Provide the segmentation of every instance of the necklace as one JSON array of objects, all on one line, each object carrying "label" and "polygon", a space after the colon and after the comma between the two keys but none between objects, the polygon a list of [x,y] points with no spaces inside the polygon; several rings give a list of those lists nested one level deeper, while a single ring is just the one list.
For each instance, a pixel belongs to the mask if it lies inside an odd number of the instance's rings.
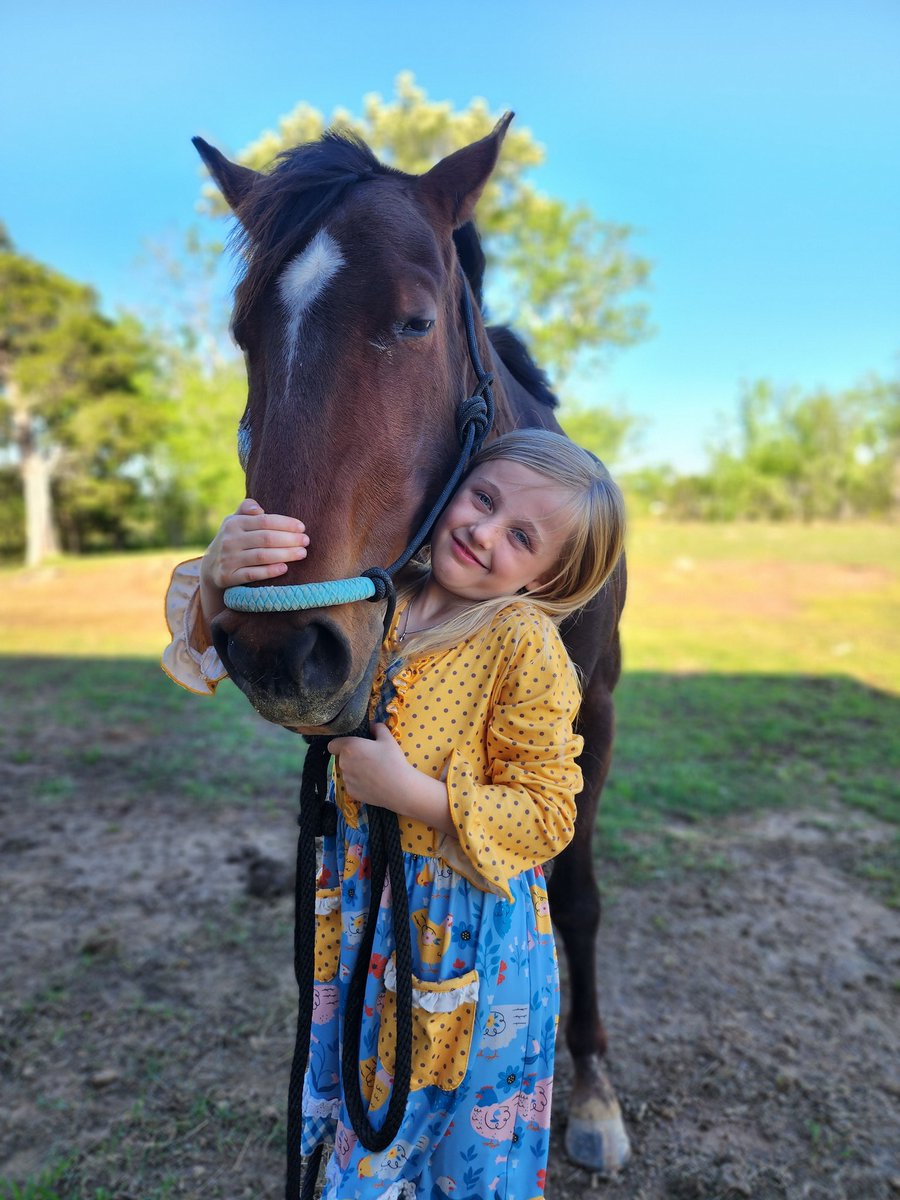
[{"label": "necklace", "polygon": [[398,643],[402,643],[406,638],[408,633],[413,634],[420,631],[414,629],[410,631],[409,626],[410,615],[412,611],[415,598],[413,596],[403,613],[401,621],[401,625],[396,638]]},{"label": "necklace", "polygon": [[443,615],[438,618],[418,628],[410,628],[410,617],[415,603],[420,593],[416,593],[411,599],[402,615],[396,636],[396,643],[402,643],[408,635],[411,636],[443,624],[452,613]]},{"label": "necklace", "polygon": [[401,627],[398,631],[396,641],[401,644],[405,639],[407,635],[408,629],[409,613],[412,605],[411,602],[409,603],[404,611],[401,623]]}]

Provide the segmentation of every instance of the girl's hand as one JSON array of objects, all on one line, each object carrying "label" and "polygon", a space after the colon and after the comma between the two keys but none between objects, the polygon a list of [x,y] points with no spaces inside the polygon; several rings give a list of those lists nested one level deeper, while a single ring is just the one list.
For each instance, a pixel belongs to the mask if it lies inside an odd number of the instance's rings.
[{"label": "girl's hand", "polygon": [[336,756],[343,783],[352,800],[385,808],[420,821],[444,833],[455,834],[455,828],[450,814],[448,793],[446,783],[417,770],[408,761],[386,725],[373,723],[371,727],[373,738],[345,737],[333,738],[328,745],[329,752]]},{"label": "girl's hand", "polygon": [[287,572],[287,563],[306,558],[309,540],[302,522],[291,517],[275,514],[267,514],[255,500],[248,498],[243,501],[235,513],[225,518],[218,532],[208,548],[201,564],[201,579],[209,585],[221,589],[275,577]]},{"label": "girl's hand", "polygon": [[328,745],[329,752],[336,756],[343,780],[348,792],[355,801],[398,810],[403,783],[411,772],[415,772],[385,724],[371,723],[372,739],[360,737],[340,737],[332,739]]}]

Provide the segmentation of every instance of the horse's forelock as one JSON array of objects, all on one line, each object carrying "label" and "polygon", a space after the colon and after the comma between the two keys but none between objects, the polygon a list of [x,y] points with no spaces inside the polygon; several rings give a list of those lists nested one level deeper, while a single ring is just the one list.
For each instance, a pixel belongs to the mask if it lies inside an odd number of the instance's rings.
[{"label": "horse's forelock", "polygon": [[325,133],[319,141],[301,145],[279,154],[274,171],[260,177],[236,212],[239,222],[234,234],[234,248],[246,263],[245,274],[237,290],[234,315],[235,324],[243,320],[289,258],[300,251],[351,185],[379,176],[409,177],[381,162],[363,141],[348,131],[332,131]]}]

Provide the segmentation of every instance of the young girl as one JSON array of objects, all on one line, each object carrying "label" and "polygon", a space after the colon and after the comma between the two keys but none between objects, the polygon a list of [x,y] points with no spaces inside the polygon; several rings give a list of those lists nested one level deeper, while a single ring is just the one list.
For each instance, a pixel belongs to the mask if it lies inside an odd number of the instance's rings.
[{"label": "young girl", "polygon": [[[328,1200],[467,1197],[525,1200],[543,1195],[559,997],[556,957],[542,866],[573,838],[582,739],[572,732],[580,688],[555,623],[587,602],[604,584],[622,551],[623,509],[620,492],[598,460],[557,434],[531,429],[504,435],[484,447],[434,528],[429,566],[414,569],[399,583],[397,608],[373,691],[373,739],[333,738],[337,834],[326,839],[316,901],[315,986],[312,1039],[304,1091],[303,1154],[323,1141],[334,1145],[323,1194]],[[413,1062],[409,1103],[398,1135],[386,1151],[372,1154],[357,1142],[342,1097],[340,1055],[342,1006],[370,902],[380,905],[366,994],[360,1068],[372,1123],[378,1126],[387,1108],[393,1072],[396,994],[389,886],[381,897],[370,897],[366,806],[388,807],[399,815],[413,944]],[[225,522],[199,565],[200,602],[207,621],[222,609],[224,588],[284,573],[286,563],[305,556],[308,539],[299,521],[269,515],[249,499]],[[165,664],[175,679],[195,690],[210,690],[222,667],[190,650],[191,621],[183,619],[197,589],[197,572],[171,593],[170,626],[177,633]]]}]

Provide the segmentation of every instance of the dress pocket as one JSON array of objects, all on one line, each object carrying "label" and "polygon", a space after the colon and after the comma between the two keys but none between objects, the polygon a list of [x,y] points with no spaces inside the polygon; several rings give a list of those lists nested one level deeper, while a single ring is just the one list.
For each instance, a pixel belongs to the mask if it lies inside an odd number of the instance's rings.
[{"label": "dress pocket", "polygon": [[[433,1084],[445,1091],[454,1091],[462,1082],[468,1067],[479,987],[478,973],[474,969],[462,975],[440,982],[422,980],[413,976],[413,1005],[412,1009],[413,1043],[410,1088],[414,1091]],[[389,1086],[394,1074],[396,1057],[396,979],[395,960],[393,955],[385,968],[383,1001],[378,1042],[379,1069],[376,1073],[371,1101],[371,1108],[378,1109],[389,1094]]]},{"label": "dress pocket", "polygon": [[341,886],[324,889],[317,889],[315,900],[315,946],[314,977],[316,981],[327,983],[333,980],[338,973],[342,927],[341,916]]}]

